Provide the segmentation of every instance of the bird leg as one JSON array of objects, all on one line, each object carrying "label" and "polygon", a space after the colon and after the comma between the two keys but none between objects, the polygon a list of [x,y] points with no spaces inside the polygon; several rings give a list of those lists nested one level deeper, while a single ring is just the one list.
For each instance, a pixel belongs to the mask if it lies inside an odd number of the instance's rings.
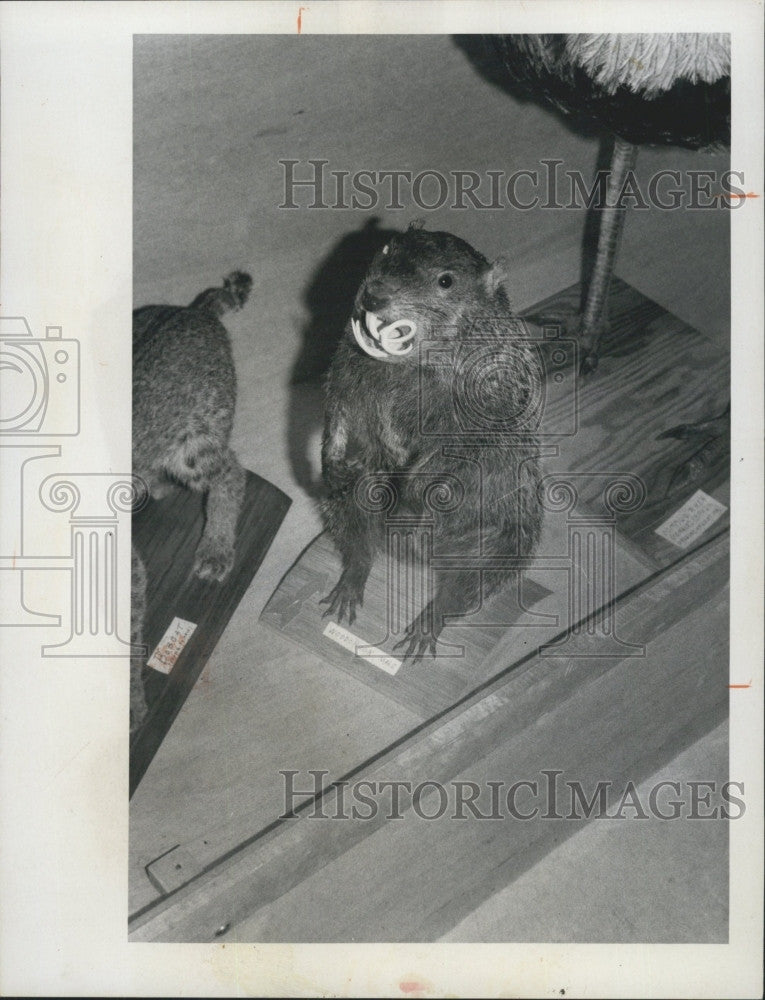
[{"label": "bird leg", "polygon": [[607,321],[607,298],[625,215],[625,206],[619,201],[629,170],[634,169],[638,147],[616,136],[612,155],[606,194],[606,205],[601,211],[597,250],[588,290],[581,326],[582,361],[581,368],[583,373],[593,372],[597,368],[599,343]]},{"label": "bird leg", "polygon": [[657,440],[673,438],[679,440],[699,440],[702,436],[711,439],[728,433],[730,428],[730,401],[719,415],[692,423],[680,424],[668,429],[657,436]]},{"label": "bird leg", "polygon": [[672,439],[695,443],[696,447],[692,454],[675,468],[666,491],[668,497],[685,491],[694,486],[698,486],[728,458],[730,429],[730,401],[723,411],[716,416],[693,423],[681,424],[668,429],[657,436],[657,440]]}]

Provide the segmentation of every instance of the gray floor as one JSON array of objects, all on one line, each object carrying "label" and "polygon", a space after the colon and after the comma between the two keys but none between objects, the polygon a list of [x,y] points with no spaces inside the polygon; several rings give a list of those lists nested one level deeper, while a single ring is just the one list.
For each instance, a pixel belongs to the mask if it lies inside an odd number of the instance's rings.
[{"label": "gray floor", "polygon": [[[311,315],[304,297],[318,270],[340,241],[376,214],[382,227],[400,228],[423,214],[429,227],[453,230],[491,258],[503,253],[512,267],[515,303],[521,309],[579,279],[584,213],[576,210],[480,211],[444,209],[425,214],[409,203],[402,212],[283,208],[283,159],[297,160],[305,177],[308,159],[329,160],[328,170],[539,170],[542,158],[555,158],[589,178],[597,161],[597,141],[579,136],[542,107],[513,100],[480,77],[449,37],[156,37],[135,39],[134,303],[186,302],[235,267],[251,271],[255,282],[250,304],[229,322],[240,384],[233,444],[243,463],[291,495],[294,503],[272,548],[209,664],[214,683],[195,689],[135,797],[131,817],[131,887],[135,906],[152,898],[141,869],[167,845],[201,836],[207,827],[243,828],[260,820],[238,795],[286,721],[279,718],[279,672],[286,686],[319,685],[306,660],[263,636],[256,619],[281,576],[321,527],[309,484],[318,474],[319,398],[311,391],[290,388],[290,378]],[[727,873],[715,868],[725,831],[652,821],[628,829],[590,824],[453,930],[451,940],[610,940],[617,924],[624,940],[722,940],[726,935]],[[729,213],[721,210],[663,212],[655,209],[630,212],[617,271],[621,277],[723,345],[729,336]],[[672,778],[724,779],[727,772],[727,734],[719,729],[673,763]],[[666,148],[641,151],[636,172],[643,185],[656,170],[724,170],[728,155]],[[318,707],[307,700],[302,727],[323,726],[347,688],[345,680],[332,678]],[[404,713],[395,723],[375,725],[360,716],[351,740],[388,740],[409,725]],[[273,730],[253,735],[247,724],[247,700],[262,697],[271,705]],[[676,872],[674,888],[662,884],[669,870]],[[252,670],[269,661],[275,672]],[[268,766],[294,766],[275,757]]]}]

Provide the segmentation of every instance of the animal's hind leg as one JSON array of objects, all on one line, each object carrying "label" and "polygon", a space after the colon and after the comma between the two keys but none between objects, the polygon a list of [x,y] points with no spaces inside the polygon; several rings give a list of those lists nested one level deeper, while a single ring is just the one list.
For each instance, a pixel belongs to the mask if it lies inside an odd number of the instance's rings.
[{"label": "animal's hind leg", "polygon": [[200,578],[221,581],[229,574],[234,563],[237,523],[245,491],[245,473],[233,452],[228,448],[221,458],[220,468],[210,480],[207,493],[205,528],[196,553],[193,571]]},{"label": "animal's hind leg", "polygon": [[193,571],[199,578],[220,581],[227,576],[233,566],[235,551],[236,528],[245,490],[245,473],[232,450],[214,438],[196,437],[190,441],[186,440],[168,468],[169,473],[192,490],[206,493],[206,514],[204,531],[196,552]]},{"label": "animal's hind leg", "polygon": [[476,569],[457,573],[443,573],[437,575],[435,593],[432,599],[408,627],[404,638],[394,648],[403,652],[404,660],[419,661],[427,652],[436,657],[438,638],[444,626],[444,618],[451,616],[462,616],[477,610],[483,595],[487,596],[491,587],[481,587],[480,574]]},{"label": "animal's hind leg", "polygon": [[148,490],[152,499],[157,500],[161,500],[173,491],[173,484],[164,473],[161,469],[152,471],[146,480]]}]

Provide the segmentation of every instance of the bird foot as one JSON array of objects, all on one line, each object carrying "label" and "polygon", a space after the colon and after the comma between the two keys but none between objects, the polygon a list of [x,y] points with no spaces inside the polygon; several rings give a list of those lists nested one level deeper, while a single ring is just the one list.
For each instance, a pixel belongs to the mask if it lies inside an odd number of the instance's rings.
[{"label": "bird foot", "polygon": [[580,374],[585,375],[591,374],[595,372],[598,366],[599,358],[597,353],[593,351],[584,351],[580,363]]},{"label": "bird foot", "polygon": [[601,319],[594,323],[589,322],[580,314],[575,330],[575,334],[579,344],[580,359],[579,372],[582,376],[594,373],[598,367],[601,341],[610,328],[607,320]]},{"label": "bird foot", "polygon": [[670,428],[657,436],[657,440],[673,439],[698,445],[693,452],[674,468],[666,492],[666,496],[687,493],[689,489],[699,486],[718,472],[729,457],[730,405],[718,416],[692,423],[680,424]]},{"label": "bird foot", "polygon": [[714,417],[692,423],[685,423],[674,426],[666,430],[657,436],[657,440],[674,439],[688,441],[717,438],[728,434],[730,427],[730,404],[722,413]]},{"label": "bird foot", "polygon": [[583,375],[594,373],[598,366],[599,358],[598,349],[602,336],[606,333],[608,326],[607,322],[602,322],[591,328],[586,327],[582,313],[553,314],[549,313],[526,313],[523,318],[539,327],[558,327],[565,337],[575,339],[579,346],[579,373]]}]

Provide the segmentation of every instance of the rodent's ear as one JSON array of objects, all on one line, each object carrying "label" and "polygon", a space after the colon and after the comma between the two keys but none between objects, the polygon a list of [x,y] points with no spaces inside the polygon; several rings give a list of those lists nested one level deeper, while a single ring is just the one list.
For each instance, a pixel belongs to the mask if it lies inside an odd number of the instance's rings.
[{"label": "rodent's ear", "polygon": [[490,296],[493,297],[501,290],[509,300],[510,296],[509,280],[509,264],[507,260],[504,256],[499,256],[490,266],[484,275],[484,280],[485,286]]},{"label": "rodent's ear", "polygon": [[407,228],[407,231],[413,231],[422,230],[425,224],[425,220],[421,217],[410,222]]}]

